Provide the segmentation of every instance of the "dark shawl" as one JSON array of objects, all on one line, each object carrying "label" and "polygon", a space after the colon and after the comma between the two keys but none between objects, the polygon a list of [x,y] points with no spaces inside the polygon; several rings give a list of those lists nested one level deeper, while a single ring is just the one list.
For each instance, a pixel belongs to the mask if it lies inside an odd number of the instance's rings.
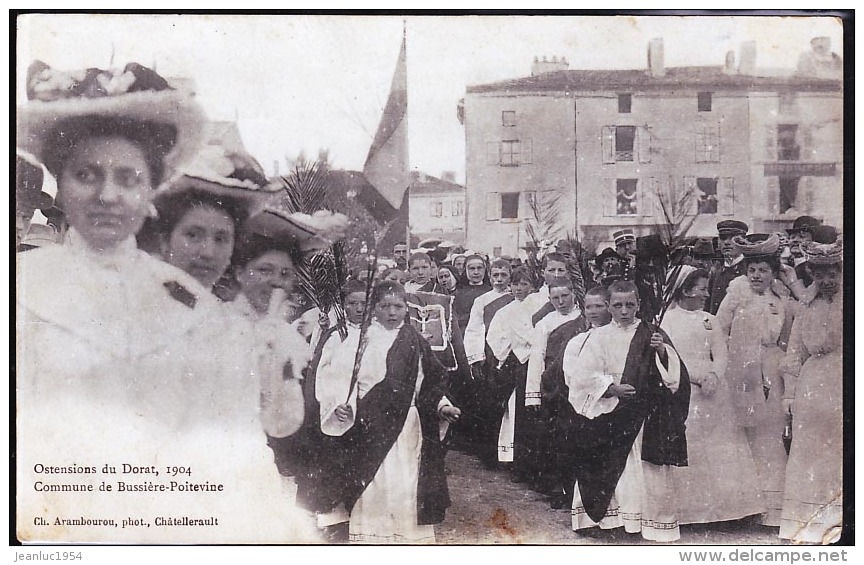
[{"label": "dark shawl", "polygon": [[440,523],[450,502],[444,469],[444,454],[439,437],[438,404],[446,391],[445,371],[435,359],[427,343],[412,326],[404,324],[387,354],[385,378],[358,401],[354,426],[333,443],[322,446],[321,463],[312,509],[320,512],[330,510],[342,501],[349,512],[374,477],[404,426],[414,394],[418,372],[418,362],[422,364],[424,376],[417,402],[423,436],[422,441],[417,505],[419,525]]},{"label": "dark shawl", "polygon": [[[649,346],[652,330],[642,321],[631,342],[621,382],[635,387],[637,393],[630,399],[621,399],[612,412],[590,419],[572,412],[573,426],[567,435],[574,463],[574,472],[587,515],[598,523],[604,516],[622,474],[634,442],[644,422],[642,460],[659,465],[687,466],[687,448],[685,432],[685,423],[689,408],[690,386],[688,375],[682,361],[679,389],[673,394],[664,384],[654,361],[655,350]],[[664,342],[671,347],[668,337],[664,334]]]}]

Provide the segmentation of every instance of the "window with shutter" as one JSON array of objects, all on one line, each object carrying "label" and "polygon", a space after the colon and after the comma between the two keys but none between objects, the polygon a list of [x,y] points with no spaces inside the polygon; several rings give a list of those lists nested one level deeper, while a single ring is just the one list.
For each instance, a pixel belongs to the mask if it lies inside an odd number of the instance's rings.
[{"label": "window with shutter", "polygon": [[616,179],[616,214],[630,216],[638,215],[638,179]]},{"label": "window with shutter", "polygon": [[486,194],[486,217],[487,221],[495,221],[501,219],[501,202],[500,193],[496,192],[491,192]]},{"label": "window with shutter", "polygon": [[639,192],[639,199],[637,207],[642,216],[651,216],[655,215],[655,204],[657,200],[657,194],[660,189],[659,180],[655,177],[648,177],[650,178],[638,180]]},{"label": "window with shutter", "polygon": [[498,141],[494,142],[486,142],[486,161],[487,165],[498,165],[500,161],[500,145]]},{"label": "window with shutter", "polygon": [[516,192],[500,194],[501,200],[501,206],[500,217],[502,220],[507,219],[519,219],[519,207],[520,193]]},{"label": "window with shutter", "polygon": [[521,206],[521,215],[523,219],[534,218],[536,207],[539,203],[537,199],[537,193],[534,191],[527,191],[522,193],[523,199]]},{"label": "window with shutter", "polygon": [[720,129],[718,123],[705,123],[697,125],[695,140],[696,162],[720,162]]},{"label": "window with shutter", "polygon": [[698,196],[697,178],[694,176],[683,176],[682,192],[681,197],[688,196],[692,209],[691,213],[695,213],[697,208]]},{"label": "window with shutter", "polygon": [[604,164],[616,163],[615,154],[615,126],[603,126],[601,133],[602,158]]},{"label": "window with shutter", "polygon": [[533,157],[533,144],[532,139],[521,139],[520,156],[520,160],[519,164],[531,164]]},{"label": "window with shutter", "polygon": [[721,215],[731,216],[735,214],[735,185],[734,178],[730,177],[723,177],[718,179],[717,187],[718,197],[718,210]]},{"label": "window with shutter", "polygon": [[500,166],[518,166],[520,162],[520,151],[521,153],[520,141],[516,140],[505,140],[501,142],[500,161]]},{"label": "window with shutter", "polygon": [[617,215],[617,210],[616,183],[617,179],[613,178],[603,179],[602,202],[603,214],[606,217],[613,217]]},{"label": "window with shutter", "polygon": [[800,158],[801,148],[798,137],[798,124],[778,124],[777,129],[777,159],[780,161],[798,161]]},{"label": "window with shutter", "polygon": [[718,214],[718,178],[696,178],[696,190],[694,197],[697,207],[698,214]]},{"label": "window with shutter", "polygon": [[636,126],[617,126],[615,129],[615,162],[634,161],[634,153],[636,145]]},{"label": "window with shutter", "polygon": [[798,197],[800,177],[779,177],[779,201],[778,206],[780,215],[786,213],[791,209],[799,210],[798,201]]},{"label": "window with shutter", "polygon": [[636,139],[638,158],[639,163],[651,163],[651,127],[646,125],[647,126],[641,126],[637,128]]}]

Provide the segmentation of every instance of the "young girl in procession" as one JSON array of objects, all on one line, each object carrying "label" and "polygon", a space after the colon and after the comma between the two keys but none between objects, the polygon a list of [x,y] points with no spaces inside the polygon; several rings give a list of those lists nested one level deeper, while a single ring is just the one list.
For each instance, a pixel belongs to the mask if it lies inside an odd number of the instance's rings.
[{"label": "young girl in procession", "polygon": [[781,366],[793,318],[793,304],[788,297],[777,295],[771,283],[782,278],[791,287],[787,272],[782,269],[779,259],[779,238],[775,235],[754,234],[746,237],[737,236],[733,238],[733,243],[743,255],[747,274],[732,280],[718,310],[716,318],[723,336],[728,336],[728,361],[726,371],[726,380],[731,388],[732,400],[738,425],[744,429],[757,470],[763,503],[766,509],[761,519],[762,525],[779,527],[787,459],[782,437],[786,421],[782,407],[784,385],[781,375]]},{"label": "young girl in procession", "polygon": [[727,354],[726,341],[716,317],[702,309],[709,295],[709,271],[683,265],[674,282],[673,302],[663,319],[661,327],[671,339],[688,370],[692,385],[687,428],[688,465],[675,470],[673,476],[678,496],[678,519],[681,524],[706,523],[739,519],[764,512],[756,468],[744,430],[736,423],[730,388],[726,378]]},{"label": "young girl in procession", "polygon": [[[42,161],[58,182],[58,197],[71,227],[64,244],[29,252],[19,263],[18,324],[18,507],[19,539],[111,543],[273,543],[312,539],[294,526],[295,512],[283,506],[268,504],[281,485],[262,430],[288,435],[297,429],[303,405],[288,406],[281,391],[283,359],[279,350],[269,350],[260,357],[250,353],[249,341],[234,334],[216,298],[194,277],[137,249],[134,237],[152,210],[153,190],[196,151],[203,118],[198,106],[151,70],[133,63],[118,72],[92,69],[79,73],[60,73],[40,63],[27,78],[29,104],[19,111],[18,144]],[[33,475],[35,464],[48,461],[69,467],[100,467],[107,490],[34,489],[32,485],[53,482]],[[54,525],[49,528],[32,527],[34,515],[120,517],[132,512],[146,518],[146,525],[109,528]],[[259,388],[248,384],[253,377],[272,390],[279,406],[261,407]],[[115,475],[126,463],[151,472],[147,475]],[[188,522],[207,526],[188,529]],[[160,493],[161,484],[173,492]]]},{"label": "young girl in procession", "polygon": [[797,543],[813,543],[826,544],[836,542],[842,530],[843,506],[843,359],[843,296],[842,292],[843,270],[843,243],[839,240],[828,244],[811,243],[803,248],[817,297],[801,309],[793,324],[789,345],[783,364],[785,389],[782,409],[792,417],[792,438],[786,474],[779,536]]},{"label": "young girl in procession", "polygon": [[[350,541],[357,543],[435,543],[433,524],[440,523],[450,502],[444,470],[441,423],[457,421],[461,412],[448,401],[443,368],[437,363],[425,339],[406,320],[407,305],[404,288],[396,282],[382,281],[375,286],[371,300],[374,318],[362,343],[359,369],[338,405],[330,407],[321,406],[322,414],[332,413],[335,420],[325,434],[342,437],[323,458],[327,466],[319,478],[319,510],[328,511],[342,504],[350,515],[349,526]],[[353,367],[356,349],[340,347],[333,362],[342,367]]]}]

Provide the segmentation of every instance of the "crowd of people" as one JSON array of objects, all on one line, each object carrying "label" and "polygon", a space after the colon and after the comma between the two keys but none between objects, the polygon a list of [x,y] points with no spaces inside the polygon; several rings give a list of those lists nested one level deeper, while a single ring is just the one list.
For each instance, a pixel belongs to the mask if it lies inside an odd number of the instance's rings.
[{"label": "crowd of people", "polygon": [[[743,519],[778,529],[779,538],[808,544],[836,541],[842,525],[842,235],[806,215],[781,234],[752,234],[741,220],[720,221],[717,235],[665,250],[655,236],[638,237],[628,228],[612,233],[615,244],[590,257],[569,240],[526,259],[495,257],[454,247],[412,251],[405,241],[392,248],[393,268],[361,270],[338,281],[342,316],[300,305],[296,266],[341,237],[347,220],[337,214],[291,214],[273,204],[278,194],[253,157],[200,144],[201,109],[152,70],[133,63],[121,71],[62,73],[39,64],[28,75],[28,104],[19,110],[17,179],[18,528],[36,508],[55,515],[108,512],[108,498],[33,491],[27,480],[36,462],[92,460],[162,466],[190,460],[226,486],[218,497],[192,499],[199,512],[220,516],[219,543],[431,543],[450,503],[445,456],[451,449],[474,455],[488,468],[508,468],[513,481],[548,496],[550,509],[571,509],[573,530],[619,527],[652,541],[675,542],[681,525]],[[198,543],[198,531],[52,530],[53,540]],[[36,208],[49,213],[59,232],[54,245],[27,245],[28,225]],[[139,497],[134,502],[138,514],[165,512],[163,498]],[[57,181],[56,199],[41,191],[43,166]],[[23,537],[41,540],[29,527]]]}]

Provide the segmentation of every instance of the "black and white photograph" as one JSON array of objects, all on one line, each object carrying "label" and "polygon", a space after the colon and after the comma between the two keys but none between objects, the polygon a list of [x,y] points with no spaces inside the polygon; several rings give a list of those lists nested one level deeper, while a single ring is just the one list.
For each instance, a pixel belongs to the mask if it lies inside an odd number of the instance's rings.
[{"label": "black and white photograph", "polygon": [[854,180],[845,136],[852,11],[791,11],[766,13],[463,13],[10,13],[15,134],[14,350],[11,381],[10,542],[24,561],[52,546],[328,545],[767,546],[816,552],[853,542],[843,457],[851,457],[848,393],[853,370],[844,354],[844,221]]}]

